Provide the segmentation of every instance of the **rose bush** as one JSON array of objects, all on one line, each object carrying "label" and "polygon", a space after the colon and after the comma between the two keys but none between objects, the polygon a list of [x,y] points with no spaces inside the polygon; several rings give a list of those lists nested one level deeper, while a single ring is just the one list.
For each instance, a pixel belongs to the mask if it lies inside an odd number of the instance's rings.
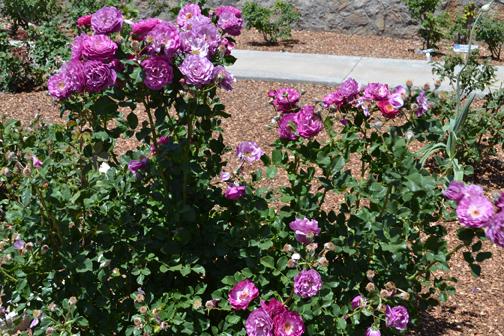
[{"label": "rose bush", "polygon": [[[72,57],[49,81],[49,92],[61,105],[61,112],[69,119],[65,126],[32,125],[29,131],[15,123],[1,124],[0,251],[2,288],[1,305],[2,331],[28,334],[135,335],[366,335],[397,334],[415,325],[420,310],[445,299],[453,292],[452,279],[443,274],[454,251],[448,251],[443,217],[459,216],[461,244],[454,250],[462,249],[474,275],[480,272],[478,264],[492,255],[481,251],[484,237],[502,246],[501,198],[493,204],[478,187],[453,182],[443,194],[458,203],[456,212],[450,212],[441,194],[448,179],[440,169],[426,169],[409,147],[415,142],[428,144],[445,136],[435,125],[438,96],[430,90],[373,83],[363,87],[351,78],[315,104],[302,105],[303,94],[292,88],[277,88],[268,92],[279,134],[270,154],[248,138],[236,145],[234,156],[224,143],[220,121],[228,116],[218,97],[218,88],[229,90],[235,80],[223,67],[234,62],[230,52],[242,23],[237,10],[225,6],[212,11],[194,3],[181,8],[175,23],[152,18],[131,24],[116,8],[105,8],[81,20],[83,33],[73,42]],[[119,137],[137,138],[138,147],[120,156],[115,145]]]}]

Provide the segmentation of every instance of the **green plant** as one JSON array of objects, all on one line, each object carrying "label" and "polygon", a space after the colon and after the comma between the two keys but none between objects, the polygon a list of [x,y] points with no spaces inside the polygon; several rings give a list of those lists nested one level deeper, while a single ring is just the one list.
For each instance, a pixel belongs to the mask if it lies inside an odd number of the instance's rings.
[{"label": "green plant", "polygon": [[65,3],[65,16],[61,18],[65,23],[66,21],[69,26],[74,27],[77,19],[82,16],[94,13],[99,9],[105,6],[113,6],[120,9],[124,14],[126,18],[133,19],[138,16],[138,11],[132,4],[131,0],[71,0]]},{"label": "green plant", "polygon": [[60,12],[60,8],[56,0],[3,0],[1,7],[2,14],[8,17],[12,22],[12,31],[15,32],[19,26],[27,30],[29,23],[38,24],[51,19]]},{"label": "green plant", "polygon": [[504,43],[504,21],[496,18],[488,17],[484,17],[481,21],[477,28],[476,33],[476,38],[481,41],[483,41],[487,44],[490,51],[493,59],[499,60],[501,55],[502,50]]},{"label": "green plant", "polygon": [[275,43],[282,39],[289,39],[291,36],[291,31],[292,25],[296,24],[299,21],[300,17],[299,11],[291,4],[285,1],[280,0],[276,0],[272,7],[266,7],[254,2],[250,1],[246,3],[243,8],[243,14],[248,29],[255,28],[263,35],[264,40],[270,43]]},{"label": "green plant", "polygon": [[420,25],[419,30],[419,34],[424,41],[423,45],[424,49],[435,48],[437,47],[437,43],[445,36],[445,28],[448,22],[448,17],[447,13],[436,13],[439,7],[440,1],[438,0],[404,0],[407,6],[413,19],[417,20]]},{"label": "green plant", "polygon": [[468,42],[469,36],[477,14],[476,7],[475,3],[470,3],[464,7],[464,11],[462,15],[457,15],[450,29],[450,34],[455,43],[464,44]]}]

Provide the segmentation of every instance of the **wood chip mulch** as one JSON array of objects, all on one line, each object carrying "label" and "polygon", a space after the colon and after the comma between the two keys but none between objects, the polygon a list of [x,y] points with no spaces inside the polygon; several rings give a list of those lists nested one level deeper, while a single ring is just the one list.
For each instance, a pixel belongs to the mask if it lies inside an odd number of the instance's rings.
[{"label": "wood chip mulch", "polygon": [[[470,336],[493,335],[504,336],[504,249],[485,244],[485,250],[490,250],[494,255],[493,259],[485,261],[482,265],[482,276],[474,279],[460,252],[452,259],[450,275],[458,278],[459,282],[455,286],[458,293],[440,307],[424,313],[416,330],[407,335],[438,336],[444,335],[451,336],[459,335]],[[270,127],[274,113],[268,104],[266,96],[268,89],[282,87],[286,84],[251,81],[239,81],[231,93],[222,93],[221,97],[232,117],[224,121],[225,138],[228,145],[233,147],[241,141],[257,141],[264,149],[269,151],[269,145],[276,139],[276,131]],[[21,119],[27,125],[38,113],[45,122],[64,122],[59,117],[59,109],[44,92],[17,94],[0,94],[0,117]],[[302,100],[307,104],[313,99],[320,98],[331,91],[330,87],[307,84],[288,84],[306,93]],[[449,245],[453,247],[457,242],[455,234],[458,224],[454,223],[446,223],[449,233]],[[120,145],[127,149],[134,148],[135,142],[127,139]],[[504,155],[494,159],[502,165]],[[494,174],[503,174],[498,169]],[[501,179],[495,176],[487,178]]]}]

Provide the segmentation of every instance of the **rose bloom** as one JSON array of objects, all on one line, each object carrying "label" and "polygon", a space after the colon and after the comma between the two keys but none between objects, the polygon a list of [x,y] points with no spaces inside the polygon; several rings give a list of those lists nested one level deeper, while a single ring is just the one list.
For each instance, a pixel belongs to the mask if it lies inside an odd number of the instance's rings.
[{"label": "rose bloom", "polygon": [[60,72],[49,78],[48,83],[48,90],[50,95],[56,99],[60,100],[68,98],[71,94],[71,88],[70,84],[67,80],[66,75]]},{"label": "rose bloom", "polygon": [[196,55],[188,55],[185,59],[181,65],[180,65],[179,69],[184,76],[188,84],[194,85],[197,87],[201,87],[212,82],[213,78],[214,65],[206,58],[202,58]]},{"label": "rose bloom", "polygon": [[262,308],[257,308],[249,314],[245,324],[246,330],[248,336],[273,336],[273,321],[269,314]]},{"label": "rose bloom", "polygon": [[385,118],[392,119],[396,117],[399,113],[400,111],[395,108],[388,100],[382,100],[384,101],[379,101],[377,102],[377,106],[382,114]]},{"label": "rose bloom", "polygon": [[297,274],[294,279],[294,293],[299,296],[303,298],[308,298],[317,295],[320,290],[322,286],[322,280],[320,275],[314,268],[309,270],[304,270]]},{"label": "rose bloom", "polygon": [[389,327],[394,328],[398,330],[405,330],[409,322],[409,316],[408,312],[406,308],[402,306],[391,307],[387,305],[386,308],[386,326]]},{"label": "rose bloom", "polygon": [[490,220],[486,229],[486,234],[487,238],[495,244],[501,247],[504,247],[504,212],[501,211]]},{"label": "rose bloom", "polygon": [[89,36],[85,34],[81,34],[75,38],[71,46],[71,59],[74,60],[80,60],[82,56],[83,43]]},{"label": "rose bloom", "polygon": [[494,208],[492,203],[484,196],[471,196],[469,197],[464,197],[459,203],[456,210],[457,216],[461,224],[464,226],[472,228],[481,228],[487,225],[487,224],[494,215]]},{"label": "rose bloom", "polygon": [[316,220],[310,220],[305,217],[304,219],[296,219],[289,224],[291,230],[295,231],[296,239],[300,242],[304,244],[308,244],[312,241],[314,236],[320,235],[320,229]]},{"label": "rose bloom", "polygon": [[173,70],[171,65],[164,57],[154,56],[143,61],[141,64],[144,74],[144,83],[149,89],[154,90],[160,90],[169,84],[173,82]]},{"label": "rose bloom", "polygon": [[108,36],[104,35],[96,35],[92,36],[88,36],[82,40],[82,56],[88,60],[94,60],[107,61],[112,59],[115,55],[118,47],[116,43],[111,40]]},{"label": "rose bloom", "polygon": [[298,134],[302,137],[308,139],[313,137],[317,135],[323,128],[322,120],[320,118],[315,112],[315,106],[306,105],[296,114],[294,120],[296,124]]},{"label": "rose bloom", "polygon": [[128,164],[128,170],[132,173],[137,177],[138,177],[141,170],[143,170],[147,169],[148,163],[148,159],[145,157],[141,157],[140,160],[131,160]]},{"label": "rose bloom", "polygon": [[365,336],[381,336],[381,334],[379,330],[380,329],[374,329],[373,327],[369,327],[366,331],[366,332]]},{"label": "rose bloom", "polygon": [[227,91],[232,91],[233,87],[233,85],[236,81],[234,77],[230,72],[226,70],[224,66],[219,65],[214,68],[213,76],[215,80],[219,87]]},{"label": "rose bloom", "polygon": [[235,310],[243,310],[247,309],[248,305],[259,295],[259,291],[255,285],[251,280],[247,279],[237,283],[231,290],[228,295],[228,300],[231,306]]},{"label": "rose bloom", "polygon": [[145,39],[146,35],[154,29],[161,20],[156,18],[147,18],[147,19],[139,21],[139,22],[133,24],[132,27],[132,36],[133,34],[135,40],[141,41]]},{"label": "rose bloom", "polygon": [[236,150],[236,154],[238,158],[242,161],[246,161],[250,163],[252,163],[256,161],[259,161],[264,154],[264,152],[259,146],[256,142],[242,142],[237,146]]},{"label": "rose bloom", "polygon": [[104,7],[92,15],[91,21],[91,25],[93,30],[96,34],[108,34],[118,32],[122,29],[123,21],[123,17],[121,12],[117,8],[113,7]]},{"label": "rose bloom", "polygon": [[299,102],[301,95],[296,89],[292,88],[280,88],[282,89],[274,90],[270,91],[269,96],[273,98],[273,104],[278,111],[283,112],[289,112],[295,109],[298,102]]},{"label": "rose bloom", "polygon": [[174,56],[179,49],[181,45],[180,38],[177,27],[174,25],[172,23],[160,20],[160,22],[151,30],[147,33],[145,37],[145,41],[149,44],[148,51],[152,54],[157,54],[164,53],[165,56],[170,57]]},{"label": "rose bloom", "polygon": [[359,91],[359,85],[354,79],[350,78],[345,80],[336,91],[328,95],[324,99],[324,105],[326,108],[333,107],[337,109],[341,108],[342,106],[351,102],[358,95]]},{"label": "rose bloom", "polygon": [[354,310],[360,307],[364,307],[366,304],[366,300],[361,295],[357,295],[352,299],[351,304],[352,309]]},{"label": "rose bloom", "polygon": [[447,189],[443,191],[443,196],[448,199],[458,202],[464,197],[464,193],[463,193],[465,185],[463,182],[457,181],[451,181]]},{"label": "rose bloom", "polygon": [[181,33],[182,45],[184,51],[191,54],[198,55],[201,57],[205,57],[214,55],[221,42],[221,36],[215,26],[212,22],[201,19],[203,16],[191,20],[192,26],[191,30],[187,31]]},{"label": "rose bloom", "polygon": [[[170,138],[167,136],[160,136],[157,140],[157,147],[160,147],[166,145],[170,142]],[[157,154],[156,153],[156,147],[152,144],[150,147],[150,153],[153,155]]]},{"label": "rose bloom", "polygon": [[269,315],[272,319],[279,314],[283,313],[283,312],[287,311],[287,309],[284,305],[284,304],[274,298],[273,298],[268,301],[267,302],[263,301],[260,302],[261,308],[265,310]]},{"label": "rose bloom", "polygon": [[87,27],[91,25],[91,23],[92,15],[85,15],[80,17],[79,17],[77,21],[77,26],[80,27]]},{"label": "rose bloom", "polygon": [[114,70],[107,65],[99,61],[89,61],[84,63],[84,71],[86,79],[85,84],[85,90],[89,92],[94,93],[100,92],[106,89],[115,85],[116,80],[117,76]]},{"label": "rose bloom", "polygon": [[245,186],[233,185],[228,185],[228,186],[224,194],[224,197],[229,200],[235,201],[239,199],[244,196],[246,192],[246,188]]},{"label": "rose bloom", "polygon": [[192,4],[191,3],[184,5],[184,6],[179,12],[176,21],[179,27],[184,28],[186,28],[187,22],[193,18],[199,16],[201,16],[201,10],[198,4]]},{"label": "rose bloom", "polygon": [[300,336],[304,334],[305,330],[304,322],[301,317],[297,312],[286,311],[278,315],[273,319],[274,325],[274,336]]},{"label": "rose bloom", "polygon": [[373,100],[378,101],[382,100],[387,99],[390,93],[389,90],[388,85],[380,83],[369,83],[365,89],[364,92],[364,98],[367,100]]},{"label": "rose bloom", "polygon": [[278,128],[279,136],[281,139],[290,140],[296,140],[298,137],[297,133],[297,129],[295,120],[296,116],[296,113],[284,113],[278,123]]},{"label": "rose bloom", "polygon": [[430,109],[430,105],[425,93],[425,91],[421,91],[418,96],[416,100],[417,104],[418,104],[418,108],[416,112],[417,117],[419,117],[423,115]]},{"label": "rose bloom", "polygon": [[220,6],[215,9],[215,13],[218,17],[217,25],[221,29],[226,33],[233,36],[237,36],[240,35],[243,24],[242,14],[240,10],[232,6]]},{"label": "rose bloom", "polygon": [[500,209],[504,209],[504,193],[501,193],[495,203],[495,206]]},{"label": "rose bloom", "polygon": [[32,155],[32,161],[33,167],[38,169],[42,167],[43,166],[43,162],[37,157],[38,156]]},{"label": "rose bloom", "polygon": [[481,186],[471,184],[471,185],[465,185],[462,191],[464,199],[466,197],[471,197],[484,196],[484,191],[482,187]]}]

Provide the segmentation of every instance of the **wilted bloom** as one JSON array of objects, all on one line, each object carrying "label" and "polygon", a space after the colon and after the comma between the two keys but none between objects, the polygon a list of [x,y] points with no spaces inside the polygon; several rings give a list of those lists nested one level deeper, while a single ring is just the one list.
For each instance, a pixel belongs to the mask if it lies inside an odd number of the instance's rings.
[{"label": "wilted bloom", "polygon": [[273,104],[278,111],[283,112],[289,112],[295,109],[298,102],[299,102],[301,95],[296,89],[292,88],[282,88],[277,90],[273,90],[268,93],[269,96],[273,98]]},{"label": "wilted bloom", "polygon": [[32,161],[33,167],[38,169],[42,167],[43,163],[37,156],[33,155],[32,156]]},{"label": "wilted bloom", "polygon": [[274,336],[300,336],[304,334],[305,330],[304,322],[299,314],[295,312],[290,311],[286,311],[277,315],[274,319]]},{"label": "wilted bloom", "polygon": [[352,309],[354,310],[360,307],[364,307],[366,304],[366,300],[360,295],[358,295],[354,297],[351,302]]},{"label": "wilted bloom", "polygon": [[18,250],[23,250],[25,246],[25,241],[19,238],[17,238],[14,240],[13,247]]},{"label": "wilted bloom", "polygon": [[214,76],[215,81],[219,87],[227,91],[232,91],[233,87],[233,85],[236,81],[233,75],[222,66],[216,66],[214,69],[213,78]]},{"label": "wilted bloom", "polygon": [[85,90],[92,93],[97,93],[115,85],[117,76],[115,71],[105,64],[99,61],[88,61],[84,63],[85,83]]},{"label": "wilted bloom", "polygon": [[161,20],[156,18],[147,18],[149,19],[142,20],[132,25],[132,34],[136,40],[140,41],[144,40],[147,34],[155,28],[157,24],[161,22]]},{"label": "wilted bloom", "polygon": [[448,199],[458,202],[464,197],[464,193],[463,193],[465,186],[466,185],[462,182],[458,181],[453,180],[455,181],[451,181],[447,189],[443,191],[443,196],[447,198]]},{"label": "wilted bloom", "polygon": [[212,82],[213,78],[214,65],[206,58],[202,58],[196,55],[188,55],[185,59],[179,68],[181,72],[185,77],[186,83],[194,85],[198,87],[203,86]]},{"label": "wilted bloom", "polygon": [[378,329],[372,328],[374,327],[369,327],[366,331],[366,332],[365,336],[381,336],[380,330]]},{"label": "wilted bloom", "polygon": [[429,110],[430,106],[429,102],[426,96],[425,91],[421,91],[418,96],[416,100],[418,105],[418,108],[416,112],[416,115],[419,117],[426,113]]},{"label": "wilted bloom", "polygon": [[104,35],[95,35],[93,36],[88,36],[82,39],[82,55],[85,59],[90,60],[110,61],[115,55],[118,47],[116,43],[111,40],[108,36]]},{"label": "wilted bloom", "polygon": [[483,228],[494,215],[494,208],[492,203],[484,196],[472,196],[470,197],[464,197],[459,203],[456,210],[457,216],[461,224],[467,227],[476,228]]},{"label": "wilted bloom", "polygon": [[260,302],[261,308],[265,310],[269,315],[272,319],[273,318],[279,314],[283,313],[283,312],[287,311],[287,309],[284,305],[284,304],[274,298],[273,298],[268,301],[267,302],[263,301]]},{"label": "wilted bloom", "polygon": [[273,336],[273,321],[269,314],[262,308],[257,308],[249,314],[245,324],[246,330],[248,336]]},{"label": "wilted bloom", "polygon": [[497,214],[490,220],[486,229],[486,235],[490,241],[499,246],[504,247],[504,212],[501,211]]},{"label": "wilted bloom", "polygon": [[195,17],[200,16],[201,14],[201,10],[198,4],[196,4],[188,3],[182,7],[178,14],[176,21],[179,27],[184,28],[186,28],[188,21]]},{"label": "wilted bloom", "polygon": [[314,236],[320,235],[320,229],[316,220],[310,220],[305,217],[304,219],[296,219],[289,224],[289,226],[294,232],[295,230],[296,239],[300,242],[304,244],[308,244],[312,241]]},{"label": "wilted bloom", "polygon": [[215,13],[218,17],[217,25],[221,29],[226,33],[233,36],[237,36],[240,35],[243,24],[243,20],[241,11],[239,9],[232,6],[220,6],[215,9]]},{"label": "wilted bloom", "polygon": [[148,159],[145,157],[143,157],[139,159],[141,160],[131,160],[128,164],[128,170],[132,173],[137,177],[138,177],[141,170],[145,170],[147,168],[148,164]]},{"label": "wilted bloom", "polygon": [[171,65],[164,57],[155,56],[144,60],[141,64],[144,74],[144,83],[149,89],[154,90],[160,90],[169,84],[171,84],[173,80],[173,70]]},{"label": "wilted bloom", "polygon": [[179,33],[176,27],[171,23],[164,21],[160,21],[156,26],[145,35],[145,39],[149,45],[148,48],[149,52],[156,54],[164,53],[164,55],[168,57],[172,57],[179,49],[181,44],[180,39]]},{"label": "wilted bloom", "polygon": [[251,280],[247,279],[237,283],[231,290],[228,295],[228,300],[234,310],[245,310],[252,301],[259,295],[259,291],[255,285]]},{"label": "wilted bloom", "polygon": [[319,116],[315,112],[315,107],[310,105],[306,105],[296,114],[294,120],[296,124],[298,133],[301,137],[309,139],[315,136],[323,129],[323,125],[322,121]]},{"label": "wilted bloom", "polygon": [[114,7],[104,7],[92,15],[91,21],[91,25],[93,30],[96,34],[109,34],[114,32],[118,32],[121,30],[123,23],[123,17],[121,11]]},{"label": "wilted bloom", "polygon": [[236,154],[238,158],[242,161],[246,161],[250,163],[252,163],[256,161],[259,161],[264,154],[264,152],[259,146],[256,142],[242,142],[237,146],[236,150]]},{"label": "wilted bloom", "polygon": [[304,270],[297,274],[294,279],[294,290],[295,294],[303,298],[308,298],[317,295],[320,290],[322,286],[322,280],[320,275],[314,268],[309,270]]},{"label": "wilted bloom", "polygon": [[80,17],[79,17],[77,21],[77,26],[80,27],[86,27],[91,25],[91,23],[92,15],[85,15]]},{"label": "wilted bloom", "polygon": [[402,306],[391,307],[387,305],[386,310],[386,326],[400,330],[406,330],[409,320],[409,316],[408,312],[406,308]]},{"label": "wilted bloom", "polygon": [[205,307],[208,309],[215,309],[218,305],[218,300],[212,299],[213,300],[209,300],[205,302]]},{"label": "wilted bloom", "polygon": [[296,117],[296,113],[287,113],[283,114],[278,122],[278,128],[279,136],[281,139],[292,140],[296,140],[298,137],[297,133],[296,120],[295,122]]},{"label": "wilted bloom", "polygon": [[235,185],[228,185],[228,186],[224,194],[224,197],[229,200],[235,201],[239,199],[244,196],[246,192],[246,188],[245,186]]}]

